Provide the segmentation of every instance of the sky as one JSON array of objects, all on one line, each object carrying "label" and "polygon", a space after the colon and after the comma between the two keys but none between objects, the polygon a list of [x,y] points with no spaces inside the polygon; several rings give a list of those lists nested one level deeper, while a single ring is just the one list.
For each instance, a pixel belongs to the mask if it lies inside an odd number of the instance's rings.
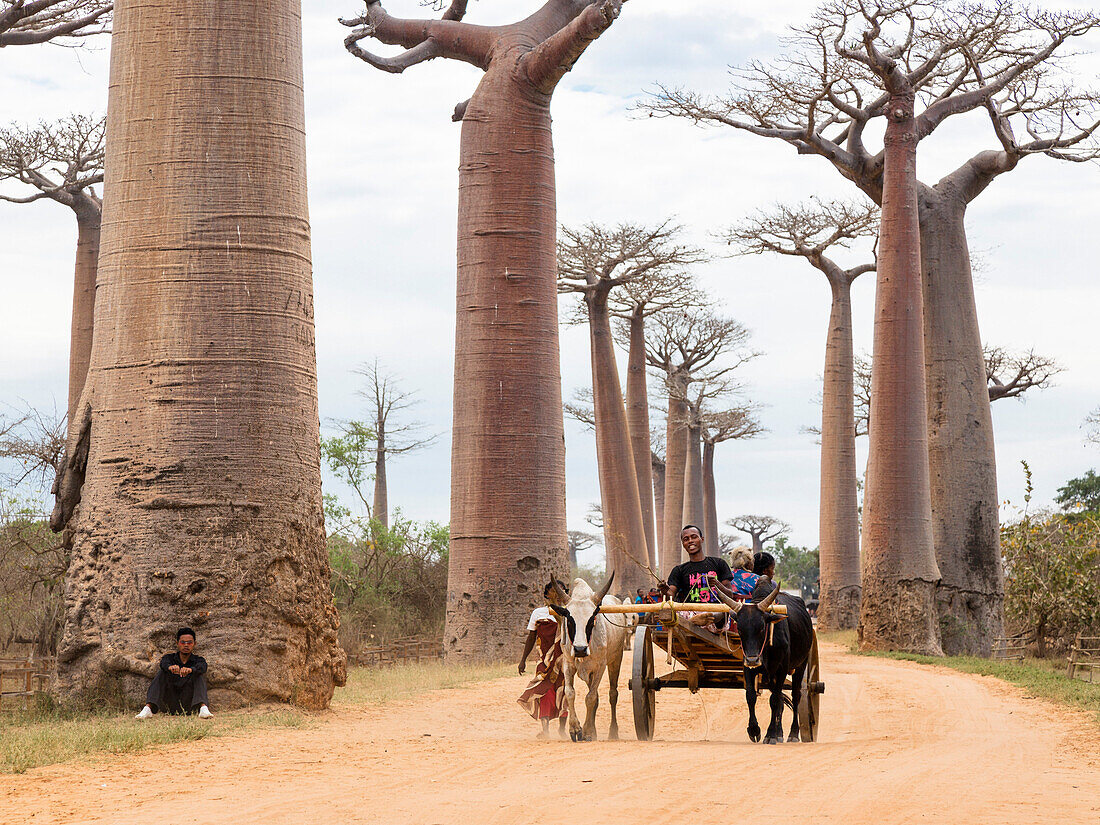
[{"label": "sky", "polygon": [[[819,398],[829,294],[825,279],[801,259],[731,258],[714,234],[759,208],[809,198],[852,198],[859,194],[819,158],[798,156],[786,145],[737,132],[642,116],[634,108],[658,83],[720,94],[728,87],[728,68],[776,55],[787,26],[804,20],[815,4],[795,0],[749,5],[719,0],[631,0],[610,30],[588,49],[556,91],[553,106],[559,221],[565,224],[675,221],[717,257],[694,271],[700,284],[752,332],[752,346],[765,353],[742,370],[746,399],[760,405],[765,437],[719,446],[716,463],[719,520],[751,512],[789,521],[795,544],[817,545],[819,446],[801,428],[819,423]],[[354,16],[361,7],[352,0],[305,0],[304,19],[307,143],[322,430],[330,431],[337,420],[366,416],[355,368],[376,358],[421,400],[410,414],[440,436],[432,448],[395,458],[388,468],[390,502],[414,519],[447,522],[454,325],[455,233],[459,126],[449,121],[454,104],[469,97],[480,73],[470,65],[436,60],[395,76],[378,72],[344,52],[339,17]],[[1093,344],[1100,287],[1095,275],[1098,167],[1034,157],[994,183],[970,208],[966,222],[980,264],[976,288],[982,337],[991,344],[1053,356],[1064,368],[1053,389],[993,405],[1000,492],[1006,517],[1023,504],[1022,459],[1034,470],[1035,504],[1049,503],[1064,482],[1100,464],[1100,451],[1084,443],[1083,419],[1100,404],[1100,348]],[[45,202],[28,206],[0,205],[0,405],[65,406],[75,224],[66,208]],[[106,108],[108,41],[104,37],[77,50],[48,45],[0,50],[0,123],[27,123]],[[981,120],[952,120],[922,144],[917,174],[931,182],[992,142]],[[593,531],[583,517],[599,496],[592,434],[566,420],[568,528]],[[588,341],[583,327],[561,328],[563,397],[590,385]],[[471,23],[499,23],[519,19],[541,4],[535,0],[476,0],[466,16]],[[871,351],[874,276],[863,276],[853,286],[856,350]],[[414,0],[388,0],[389,12],[410,17],[424,13]],[[1086,53],[1080,63],[1080,83],[1094,82],[1099,64]],[[1100,53],[1100,38],[1091,38],[1080,50]],[[866,459],[866,439],[859,439],[860,467]],[[325,490],[347,494],[329,477]],[[572,308],[563,297],[561,317]]]}]

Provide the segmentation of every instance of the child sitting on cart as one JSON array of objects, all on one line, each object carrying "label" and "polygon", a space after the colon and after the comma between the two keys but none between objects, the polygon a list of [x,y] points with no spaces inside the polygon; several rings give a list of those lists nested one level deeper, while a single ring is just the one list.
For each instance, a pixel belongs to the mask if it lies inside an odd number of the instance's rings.
[{"label": "child sitting on cart", "polygon": [[738,547],[732,551],[731,562],[733,580],[730,586],[733,592],[733,597],[741,601],[751,596],[759,578],[753,571],[754,558],[752,553],[745,547]]}]

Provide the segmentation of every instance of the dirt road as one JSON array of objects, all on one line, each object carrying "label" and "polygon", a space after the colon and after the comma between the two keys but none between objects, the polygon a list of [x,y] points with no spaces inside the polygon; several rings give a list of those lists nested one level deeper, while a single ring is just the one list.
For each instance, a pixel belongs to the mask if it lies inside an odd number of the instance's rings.
[{"label": "dirt road", "polygon": [[[270,732],[176,745],[138,754],[33,770],[25,775],[0,777],[0,823],[231,823],[235,825],[298,823],[586,823],[852,823],[963,822],[967,823],[1100,823],[1100,752],[1094,724],[1083,715],[1036,700],[997,680],[911,664],[848,655],[835,645],[822,648],[823,720],[819,743],[764,746],[747,741],[744,696],[728,691],[658,693],[656,742],[636,743],[624,673],[620,698],[622,742],[535,742],[537,726],[514,702],[527,677],[507,678],[368,709],[341,708],[324,715],[313,729]],[[600,736],[607,736],[606,697],[601,706]]]}]

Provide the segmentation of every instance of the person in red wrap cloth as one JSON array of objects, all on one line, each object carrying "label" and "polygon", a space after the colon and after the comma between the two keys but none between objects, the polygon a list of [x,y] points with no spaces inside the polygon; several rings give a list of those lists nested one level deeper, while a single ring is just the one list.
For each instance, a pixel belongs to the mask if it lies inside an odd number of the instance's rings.
[{"label": "person in red wrap cloth", "polygon": [[[533,718],[540,721],[542,729],[537,738],[544,739],[549,738],[549,721],[554,718],[559,719],[559,737],[565,738],[567,710],[564,700],[564,679],[562,667],[562,652],[558,637],[558,622],[555,614],[549,609],[551,586],[549,582],[544,589],[545,606],[537,608],[532,612],[527,628],[528,632],[523,652],[518,665],[518,673],[525,674],[527,658],[537,644],[540,653],[535,676],[517,701]],[[565,587],[558,584],[564,592]]]}]

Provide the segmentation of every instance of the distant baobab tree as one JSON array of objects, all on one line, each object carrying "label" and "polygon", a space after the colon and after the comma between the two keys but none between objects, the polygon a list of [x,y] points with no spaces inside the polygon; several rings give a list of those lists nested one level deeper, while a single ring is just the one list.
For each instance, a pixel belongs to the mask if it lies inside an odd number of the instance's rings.
[{"label": "distant baobab tree", "polygon": [[[651,500],[647,491],[654,485],[651,440],[650,408],[645,349],[647,320],[660,313],[675,310],[683,310],[706,305],[707,301],[695,284],[693,275],[679,264],[673,264],[646,277],[625,284],[609,296],[610,315],[617,320],[614,331],[617,342],[627,351],[627,373],[625,395],[626,412],[646,529],[651,569],[657,570],[658,548],[663,535],[656,512],[664,503],[656,498]],[[696,264],[710,259],[700,249],[692,249]]]},{"label": "distant baobab tree", "polygon": [[74,40],[108,32],[113,4],[102,0],[0,0],[0,47],[37,44],[53,41],[64,44],[72,44]]},{"label": "distant baobab tree", "polygon": [[295,0],[237,0],[230,9],[215,0],[194,0],[182,14],[175,5],[119,0],[112,38],[101,246],[92,352],[87,379],[72,422],[52,522],[72,546],[55,688],[65,701],[101,702],[105,687],[138,700],[180,625],[194,626],[209,662],[212,700],[223,707],[270,700],[323,708],[346,675],[346,658],[338,643],[322,506],[310,240],[306,185],[300,4]]},{"label": "distant baobab tree", "polygon": [[679,540],[685,505],[685,491],[690,445],[690,427],[689,388],[693,382],[720,382],[739,367],[759,354],[748,348],[749,331],[736,320],[719,316],[709,306],[690,310],[671,310],[654,316],[649,325],[646,344],[647,363],[663,377],[668,400],[665,451],[664,500],[661,516],[664,526],[664,536],[660,544],[660,572],[666,576],[681,559],[682,551]]},{"label": "distant baobab tree", "polygon": [[71,422],[86,378],[91,351],[94,317],[95,290],[99,251],[102,202],[93,187],[103,181],[105,118],[74,114],[53,123],[41,123],[34,127],[21,128],[11,127],[0,131],[0,182],[7,180],[16,181],[35,190],[32,194],[16,196],[0,195],[0,200],[25,204],[49,199],[67,207],[76,215],[77,239],[72,314],[67,415]]},{"label": "distant baobab tree", "polygon": [[717,410],[703,409],[700,418],[700,435],[702,443],[702,468],[704,527],[706,534],[705,539],[708,555],[720,556],[724,553],[717,512],[717,496],[715,474],[715,454],[718,444],[730,441],[754,438],[766,431],[756,416],[756,410],[752,404]]},{"label": "distant baobab tree", "polygon": [[[593,413],[608,565],[606,569],[619,571],[621,587],[630,592],[649,581],[644,565],[654,568],[653,546],[651,472],[645,472],[644,488],[639,480],[639,465],[634,449],[645,449],[642,471],[649,470],[648,409],[642,422],[644,446],[629,422],[614,354],[610,305],[615,296],[630,287],[653,294],[665,281],[677,279],[684,268],[705,259],[701,249],[677,242],[681,229],[667,221],[653,226],[622,224],[611,228],[590,223],[582,227],[560,227],[558,246],[558,290],[562,293],[581,296],[577,315],[587,322],[590,334],[593,389]],[[642,398],[632,400],[645,406],[644,333],[633,357],[641,360],[641,376],[631,374],[634,392],[640,382]]]},{"label": "distant baobab tree", "polygon": [[356,373],[364,377],[367,381],[358,394],[366,400],[371,418],[369,428],[374,438],[374,474],[372,518],[388,529],[389,517],[387,473],[387,459],[392,456],[413,452],[429,445],[437,439],[436,435],[421,436],[424,426],[420,421],[396,421],[398,415],[418,403],[414,392],[403,389],[396,376],[382,368],[377,359],[356,369]]},{"label": "distant baobab tree", "polygon": [[[550,104],[555,88],[592,42],[602,35],[620,14],[622,0],[549,0],[527,18],[509,25],[479,26],[463,22],[468,2],[453,0],[438,20],[409,20],[391,16],[377,0],[370,0],[358,16],[340,22],[351,28],[344,45],[353,56],[380,70],[396,74],[430,59],[443,58],[469,63],[485,72],[471,98],[457,105],[452,119],[462,122],[459,161],[457,316],[456,322],[452,451],[450,571],[444,645],[448,660],[497,660],[506,655],[516,629],[541,600],[542,587],[551,576],[567,576],[564,449],[555,265],[556,205]],[[366,38],[405,49],[395,57],[378,56],[360,45]]]},{"label": "distant baobab tree", "polygon": [[813,201],[793,206],[780,205],[773,209],[750,216],[725,232],[725,239],[742,254],[775,254],[800,257],[824,274],[830,286],[831,307],[827,330],[822,402],[819,534],[821,580],[819,622],[824,629],[855,629],[859,615],[861,584],[856,452],[855,373],[851,296],[851,287],[856,278],[875,269],[875,262],[861,263],[846,269],[835,261],[833,250],[846,248],[859,238],[872,238],[878,235],[878,209],[871,203]]},{"label": "distant baobab tree", "polygon": [[762,515],[742,515],[726,520],[726,524],[736,530],[750,536],[754,553],[763,551],[765,543],[781,536],[788,534],[791,529],[790,524],[774,517]]},{"label": "distant baobab tree", "polygon": [[[844,0],[820,7],[808,24],[796,28],[787,53],[773,63],[755,63],[736,73],[728,96],[710,100],[690,91],[664,88],[645,106],[654,114],[682,117],[699,124],[723,125],[790,144],[801,154],[820,156],[877,203],[882,203],[887,150],[868,148],[869,126],[900,110],[913,130],[905,144],[914,147],[949,118],[971,112],[988,114],[994,146],[971,156],[933,185],[916,182],[929,411],[928,431],[935,565],[913,547],[923,546],[925,514],[913,512],[913,537],[897,542],[906,581],[939,579],[934,606],[929,591],[912,602],[917,613],[933,606],[939,617],[911,639],[886,638],[915,627],[911,617],[891,619],[867,646],[936,649],[938,626],[962,628],[942,641],[948,653],[988,652],[993,638],[1001,634],[1003,589],[999,543],[995,459],[988,396],[981,391],[985,378],[964,220],[968,206],[996,179],[1033,154],[1075,163],[1097,157],[1098,97],[1096,90],[1080,87],[1065,58],[1072,42],[1095,30],[1100,21],[1097,12],[1031,9],[1016,2],[976,3],[906,0],[875,6]],[[877,523],[877,474],[868,477],[869,524]],[[902,109],[888,105],[900,90],[907,99]],[[872,551],[872,567],[883,569]]]}]

